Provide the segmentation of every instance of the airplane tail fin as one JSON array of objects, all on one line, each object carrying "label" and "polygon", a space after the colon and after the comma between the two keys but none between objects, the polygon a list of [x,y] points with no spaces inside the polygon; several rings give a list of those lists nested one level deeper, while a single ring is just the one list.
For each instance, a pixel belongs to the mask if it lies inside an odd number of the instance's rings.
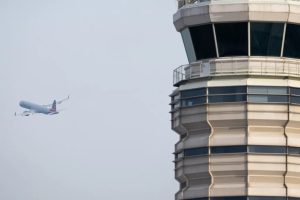
[{"label": "airplane tail fin", "polygon": [[54,100],[52,106],[51,110],[52,109],[54,111],[56,111],[56,100]]}]

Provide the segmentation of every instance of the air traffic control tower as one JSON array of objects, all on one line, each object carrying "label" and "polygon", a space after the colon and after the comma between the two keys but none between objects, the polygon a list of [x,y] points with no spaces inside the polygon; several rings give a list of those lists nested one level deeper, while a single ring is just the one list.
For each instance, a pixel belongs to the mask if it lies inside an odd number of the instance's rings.
[{"label": "air traffic control tower", "polygon": [[172,129],[178,134],[180,139],[175,146],[175,176],[180,185],[174,200],[300,200],[300,0],[207,0],[203,1],[189,0],[178,0],[178,11],[173,16],[175,27],[182,37],[189,63],[174,69],[174,83],[175,89],[171,95],[171,113]]}]

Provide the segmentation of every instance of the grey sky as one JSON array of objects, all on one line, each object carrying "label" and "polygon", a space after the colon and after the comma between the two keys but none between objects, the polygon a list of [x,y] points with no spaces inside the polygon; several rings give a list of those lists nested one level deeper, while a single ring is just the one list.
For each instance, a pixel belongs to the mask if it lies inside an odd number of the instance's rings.
[{"label": "grey sky", "polygon": [[[130,200],[163,200],[172,199],[178,188],[173,172],[172,154],[177,137],[170,129],[169,102],[168,94],[172,91],[172,71],[176,66],[187,62],[180,36],[175,30],[172,23],[172,15],[176,10],[175,1],[158,1],[122,0],[116,1],[90,0],[0,0],[0,95],[0,199],[7,200],[115,200],[119,199]],[[19,100],[27,100],[42,104],[51,103],[54,98],[64,98],[69,93],[72,99],[61,106],[67,110],[59,115],[51,116],[14,117],[12,113],[23,111],[18,105]]]}]

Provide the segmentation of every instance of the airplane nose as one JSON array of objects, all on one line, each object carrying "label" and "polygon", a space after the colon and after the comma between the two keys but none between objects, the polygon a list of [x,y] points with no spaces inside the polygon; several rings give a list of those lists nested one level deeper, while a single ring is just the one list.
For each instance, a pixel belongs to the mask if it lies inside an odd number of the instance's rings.
[{"label": "airplane nose", "polygon": [[24,104],[24,101],[20,101],[19,104],[21,106],[25,105]]}]

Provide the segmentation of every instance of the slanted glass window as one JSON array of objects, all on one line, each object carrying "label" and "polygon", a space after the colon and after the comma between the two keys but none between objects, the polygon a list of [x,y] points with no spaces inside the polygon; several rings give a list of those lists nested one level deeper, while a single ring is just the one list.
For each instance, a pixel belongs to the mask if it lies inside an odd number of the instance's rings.
[{"label": "slanted glass window", "polygon": [[192,97],[202,96],[206,95],[206,88],[199,88],[201,89],[186,90],[181,91],[181,98],[185,98]]},{"label": "slanted glass window", "polygon": [[223,23],[215,24],[216,34],[219,53],[220,58],[221,57],[228,56],[247,56],[248,54],[248,24],[247,22],[243,22],[241,23]]},{"label": "slanted glass window", "polygon": [[196,57],[197,60],[216,57],[216,50],[215,46],[214,37],[212,26],[212,24],[206,24],[208,25],[203,25],[195,27],[191,27],[190,30],[192,40],[195,51]]},{"label": "slanted glass window", "polygon": [[239,93],[242,94],[247,92],[247,87],[245,86],[235,86],[233,87],[214,87],[208,88],[208,93],[211,94],[235,94]]},{"label": "slanted glass window", "polygon": [[246,94],[242,95],[223,95],[209,96],[208,98],[208,102],[211,103],[229,102],[243,102],[247,100],[247,98]]},{"label": "slanted glass window", "polygon": [[186,149],[184,151],[184,156],[188,157],[191,156],[203,155],[207,155],[208,153],[208,147],[198,147],[200,148],[196,148]]},{"label": "slanted glass window", "polygon": [[181,34],[185,48],[189,63],[197,61],[196,56],[192,40],[190,33],[190,32],[189,28],[184,29],[181,33]]},{"label": "slanted glass window", "polygon": [[300,155],[300,147],[288,147],[288,154],[296,154]]},{"label": "slanted glass window", "polygon": [[250,24],[251,28],[251,55],[254,56],[280,56],[281,52],[282,39],[283,33],[284,24],[282,23],[264,23],[254,22]]},{"label": "slanted glass window", "polygon": [[216,147],[211,147],[211,152],[212,154],[225,153],[243,153],[247,152],[247,146],[220,146]]},{"label": "slanted glass window", "polygon": [[285,40],[284,51],[283,56],[285,57],[300,58],[300,36],[299,38],[300,32],[300,26],[295,24],[287,24]]},{"label": "slanted glass window", "polygon": [[268,146],[256,145],[252,145],[250,146],[249,147],[249,152],[254,153],[270,153],[279,154],[286,153],[286,147],[284,146]]}]

